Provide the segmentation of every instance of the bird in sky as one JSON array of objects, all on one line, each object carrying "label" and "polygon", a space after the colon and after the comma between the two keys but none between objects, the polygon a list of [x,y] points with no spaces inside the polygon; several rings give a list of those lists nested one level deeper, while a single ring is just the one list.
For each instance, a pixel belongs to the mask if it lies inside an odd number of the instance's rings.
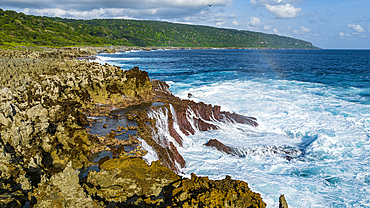
[{"label": "bird in sky", "polygon": [[212,7],[213,4],[207,4],[207,6]]}]

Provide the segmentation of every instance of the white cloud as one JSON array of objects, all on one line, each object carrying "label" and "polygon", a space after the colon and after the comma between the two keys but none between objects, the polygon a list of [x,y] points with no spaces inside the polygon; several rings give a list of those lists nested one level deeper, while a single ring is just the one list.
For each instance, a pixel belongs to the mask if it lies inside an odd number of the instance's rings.
[{"label": "white cloud", "polygon": [[208,0],[103,0],[105,1],[97,0],[66,0],[62,1],[48,0],[10,0],[2,2],[2,6],[14,7],[23,9],[28,8],[36,9],[45,8],[57,8],[65,10],[69,10],[74,9],[78,11],[88,11],[96,9],[104,8],[109,9],[114,8],[123,9],[121,8],[140,9],[164,8],[168,7],[195,8],[199,9],[199,7],[209,7],[206,5],[212,3],[213,7],[214,6],[231,6],[232,0],[212,0],[212,2]]},{"label": "white cloud", "polygon": [[263,22],[257,17],[250,17],[250,21],[246,23],[246,25],[247,29],[252,30],[258,30],[271,31],[272,29],[272,25],[268,23]]},{"label": "white cloud", "polygon": [[287,19],[288,18],[294,18],[299,16],[302,10],[302,9],[298,7],[294,7],[291,3],[293,3],[297,1],[295,0],[251,0],[250,3],[256,6],[263,6],[277,18]]},{"label": "white cloud", "polygon": [[[300,25],[300,30],[296,29],[291,32],[295,33],[296,35],[300,35],[311,32],[311,30],[305,27],[301,26]],[[288,32],[288,30],[284,28],[286,32],[287,30]],[[289,27],[288,27],[289,29],[291,28]]]},{"label": "white cloud", "polygon": [[300,27],[303,33],[304,31],[306,33],[311,31],[311,30],[302,26]]},{"label": "white cloud", "polygon": [[[188,17],[193,17],[197,18],[202,17],[206,17],[209,19],[215,16],[215,14],[224,13],[219,9],[215,9],[225,6],[231,6],[233,0],[212,0],[211,2],[208,0],[103,0],[77,0],[52,1],[44,0],[8,0],[0,3],[4,7],[14,8],[14,10],[21,11],[27,14],[46,16],[55,16],[69,18],[85,19],[100,18],[120,18],[143,19],[181,21]],[[211,8],[206,5],[210,3],[214,4]]]},{"label": "white cloud", "polygon": [[347,37],[351,37],[351,35],[347,33],[339,32],[339,36],[342,38]]},{"label": "white cloud", "polygon": [[272,28],[272,26],[270,25],[264,25],[264,30],[271,30]]},{"label": "white cloud", "polygon": [[271,5],[267,4],[266,7],[267,10],[273,14],[276,18],[280,18],[285,19],[298,17],[302,11],[300,7],[296,8],[290,4],[280,5]]},{"label": "white cloud", "polygon": [[221,26],[226,23],[225,22],[225,21],[221,22],[217,22],[216,25],[217,26]]},{"label": "white cloud", "polygon": [[238,21],[234,19],[232,23],[234,26],[238,26],[239,24],[239,22]]},{"label": "white cloud", "polygon": [[348,24],[348,28],[350,28],[356,32],[359,33],[364,32],[364,30],[360,25]]},{"label": "white cloud", "polygon": [[250,3],[254,5],[257,5],[264,6],[268,4],[271,5],[275,5],[286,4],[291,3],[297,1],[295,0],[251,0]]},{"label": "white cloud", "polygon": [[257,1],[255,0],[251,0],[250,3],[256,5],[257,3]]},{"label": "white cloud", "polygon": [[[156,5],[170,6],[179,7],[199,7],[208,6],[206,5],[212,3],[213,6],[230,6],[233,1],[234,0],[214,0],[211,2],[208,0],[134,0],[136,1],[149,4]],[[110,1],[114,1],[116,0],[112,0]]]},{"label": "white cloud", "polygon": [[[65,17],[86,18],[98,18],[107,14],[111,12],[110,10],[99,8],[101,9],[96,9],[89,11],[66,10],[54,8],[44,9],[28,9],[28,8],[23,11],[23,13],[28,14],[32,14],[42,16],[49,16],[56,17],[54,16],[61,17]],[[113,14],[115,14],[119,11],[116,10],[112,10]]]},{"label": "white cloud", "polygon": [[276,35],[278,32],[279,31],[275,28],[274,27],[273,31]]},{"label": "white cloud", "polygon": [[262,24],[259,18],[257,17],[250,17],[251,21],[249,23],[250,25],[256,27],[261,25]]}]

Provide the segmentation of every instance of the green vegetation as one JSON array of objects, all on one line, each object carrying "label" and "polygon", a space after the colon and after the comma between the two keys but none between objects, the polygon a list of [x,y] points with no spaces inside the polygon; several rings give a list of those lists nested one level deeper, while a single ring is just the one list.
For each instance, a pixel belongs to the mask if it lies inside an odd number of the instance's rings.
[{"label": "green vegetation", "polygon": [[170,47],[230,47],[263,48],[316,48],[309,42],[287,37],[248,31],[243,31],[232,29],[225,29],[206,26],[202,26],[153,21],[128,20],[120,19],[104,19],[82,20],[56,18],[27,15],[13,11],[5,11],[0,8],[0,47],[5,48],[10,48],[22,46],[47,46],[56,47],[79,46],[104,46],[108,45]]}]

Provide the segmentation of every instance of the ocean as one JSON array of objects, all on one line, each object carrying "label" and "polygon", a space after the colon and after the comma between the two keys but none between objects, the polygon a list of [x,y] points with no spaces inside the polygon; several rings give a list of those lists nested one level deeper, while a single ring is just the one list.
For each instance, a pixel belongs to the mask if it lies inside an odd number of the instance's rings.
[{"label": "ocean", "polygon": [[[268,207],[278,207],[279,195],[283,193],[290,207],[370,207],[370,50],[266,50],[222,49],[206,49],[202,50],[174,50],[134,51],[111,54],[98,54],[98,62],[120,66],[124,71],[136,66],[148,72],[151,79],[166,81],[174,95],[178,97],[220,106],[222,111],[228,111],[257,118],[259,126],[255,128],[244,124],[227,123],[219,124],[220,129],[206,132],[198,132],[185,138],[184,147],[178,149],[186,161],[186,167],[182,169],[183,175],[188,176],[192,173],[212,179],[223,179],[228,174],[234,179],[246,181],[252,190],[261,194]],[[240,152],[240,156],[231,156],[204,145],[209,139],[216,139]]]}]

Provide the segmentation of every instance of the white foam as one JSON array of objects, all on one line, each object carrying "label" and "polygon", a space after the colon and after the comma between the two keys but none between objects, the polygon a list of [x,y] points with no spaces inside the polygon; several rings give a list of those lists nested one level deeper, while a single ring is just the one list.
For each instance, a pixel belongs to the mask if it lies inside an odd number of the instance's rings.
[{"label": "white foam", "polygon": [[[192,76],[185,80],[188,83],[174,82],[167,82],[174,94],[184,99],[188,99],[188,94],[193,94],[190,99],[221,106],[221,110],[256,117],[260,125],[256,128],[241,124],[212,122],[218,126],[219,130],[204,132],[199,131],[194,135],[184,137],[184,148],[178,148],[179,153],[184,156],[187,164],[183,171],[185,176],[189,177],[192,172],[201,175],[208,176],[212,179],[223,179],[226,175],[248,182],[252,190],[261,194],[268,207],[277,207],[280,194],[284,194],[290,207],[370,207],[370,109],[368,100],[358,95],[362,93],[368,93],[370,89],[332,87],[325,84],[282,80],[266,80],[255,78],[245,81],[232,81],[199,86],[202,82]],[[231,156],[204,145],[210,139],[217,139],[223,143],[237,149],[247,150],[245,157],[239,157]],[[269,147],[298,148],[306,154],[288,160],[275,152],[264,150]],[[197,129],[192,119],[197,118],[197,112],[189,110],[187,115],[190,122]],[[170,135],[165,124],[158,123],[162,136]],[[156,117],[166,120],[166,112],[157,112]],[[149,151],[151,160],[158,159],[153,149]],[[174,127],[177,132],[182,133],[177,128],[175,120]],[[117,59],[109,62],[117,62],[121,60]],[[134,60],[126,60],[128,64]],[[193,83],[197,83],[197,87],[193,87]],[[175,115],[171,107],[170,112]]]},{"label": "white foam", "polygon": [[[248,182],[253,191],[261,193],[262,197],[269,207],[277,207],[280,194],[284,194],[290,207],[335,207],[339,206],[350,207],[366,206],[370,200],[362,195],[370,183],[370,158],[370,122],[369,117],[370,107],[364,104],[351,102],[342,97],[338,96],[338,89],[330,86],[292,81],[260,80],[228,82],[192,88],[177,88],[176,83],[172,83],[171,89],[175,89],[174,94],[183,98],[187,98],[188,93],[193,94],[193,100],[221,106],[221,110],[227,110],[248,116],[258,117],[259,127],[255,128],[246,125],[229,123],[218,124],[219,131],[199,132],[185,140],[184,148],[179,150],[187,162],[187,166],[182,170],[187,177],[192,171],[200,175],[208,176],[213,179],[221,179],[227,175]],[[214,149],[203,146],[210,139],[216,139],[229,146],[248,150],[246,156],[241,158],[227,155]],[[266,146],[299,148],[306,154],[289,160],[271,151],[266,151]],[[192,112],[188,115],[196,116],[196,112]]]},{"label": "white foam", "polygon": [[101,64],[109,63],[107,64],[113,64],[117,62],[127,62],[138,61],[142,59],[143,58],[135,58],[119,57],[102,56],[97,55],[95,60],[92,60]]},{"label": "white foam", "polygon": [[183,140],[185,140],[186,136],[180,129],[179,125],[178,124],[177,115],[175,110],[173,106],[172,105],[171,103],[170,105],[170,111],[172,115],[173,121],[174,119],[173,126],[174,128],[177,133],[181,138]]},{"label": "white foam", "polygon": [[176,146],[174,147],[179,147],[179,145],[177,141],[170,135],[169,126],[169,122],[168,115],[169,117],[168,109],[164,107],[160,107],[162,108],[156,108],[155,110],[151,109],[147,112],[148,117],[154,120],[155,118],[157,131],[152,130],[152,135],[156,142],[164,148],[169,147],[169,142],[171,142]]},{"label": "white foam", "polygon": [[137,138],[141,143],[142,148],[147,151],[147,153],[143,158],[147,163],[149,165],[154,161],[155,161],[159,160],[158,156],[154,149],[149,145],[145,142],[146,141],[138,137]]}]

